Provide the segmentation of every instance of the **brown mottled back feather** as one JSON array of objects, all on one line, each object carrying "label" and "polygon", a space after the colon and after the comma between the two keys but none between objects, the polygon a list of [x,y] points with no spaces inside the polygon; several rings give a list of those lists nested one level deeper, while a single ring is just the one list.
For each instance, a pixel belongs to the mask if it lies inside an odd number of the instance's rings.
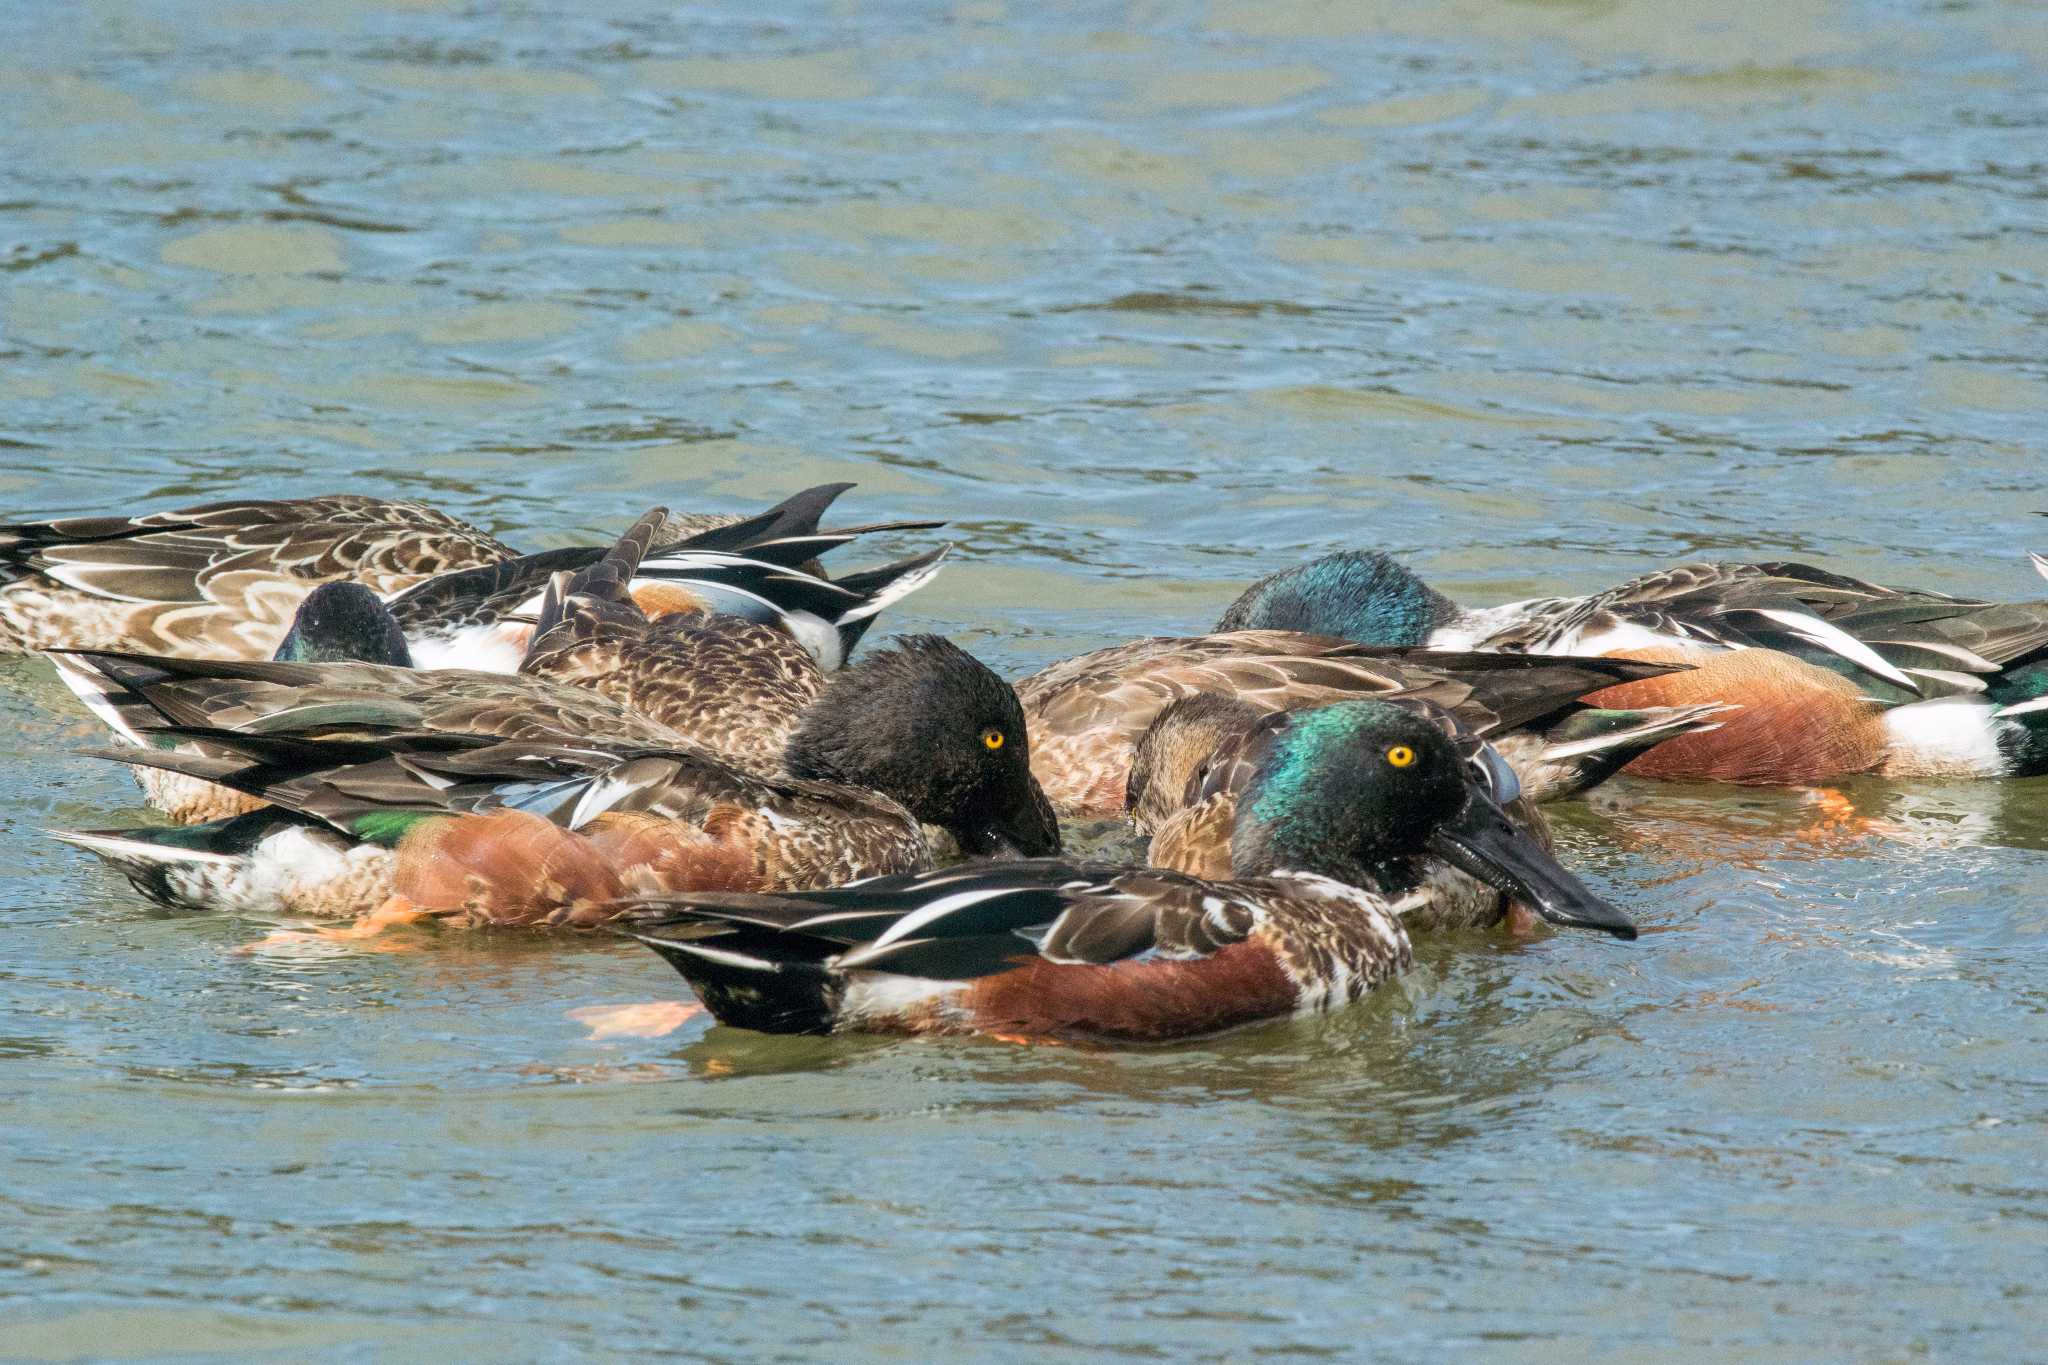
[{"label": "brown mottled back feather", "polygon": [[745,770],[766,776],[780,772],[784,750],[804,711],[824,690],[826,676],[808,651],[782,631],[729,616],[667,616],[656,622],[611,620],[595,623],[586,634],[557,629],[530,652],[521,672],[589,688],[683,736],[689,742]]}]

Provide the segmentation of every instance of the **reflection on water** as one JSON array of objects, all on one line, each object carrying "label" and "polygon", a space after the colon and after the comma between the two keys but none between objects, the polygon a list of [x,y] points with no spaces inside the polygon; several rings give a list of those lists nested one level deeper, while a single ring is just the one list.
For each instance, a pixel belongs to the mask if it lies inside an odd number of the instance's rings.
[{"label": "reflection on water", "polygon": [[[534,549],[591,539],[654,503],[740,509],[844,477],[859,517],[946,516],[956,556],[899,622],[950,631],[1013,671],[1133,634],[1203,628],[1252,576],[1337,546],[1382,546],[1468,601],[1595,587],[1686,556],[1818,558],[1865,577],[2033,597],[2048,242],[2039,225],[2043,13],[1992,5],[1321,2],[1039,9],[988,0],[884,8],[110,2],[67,24],[25,5],[1,14],[0,505],[23,517],[348,488],[425,497]],[[962,1347],[985,1359],[1343,1354],[1492,1356],[2026,1354],[2043,1192],[2041,785],[1848,784],[1835,796],[1620,784],[1558,814],[1565,854],[1648,927],[1642,943],[1469,934],[1423,945],[1414,974],[1360,1010],[1155,1052],[756,1037],[691,1019],[656,1037],[592,1024],[683,993],[666,965],[611,938],[407,932],[382,953],[237,952],[277,926],[144,910],[124,885],[36,832],[105,823],[135,797],[125,773],[65,755],[97,742],[42,663],[0,663],[0,813],[13,855],[0,1025],[0,1286],[16,1355],[481,1353],[511,1329],[591,1355],[685,1349],[749,1359]]]}]

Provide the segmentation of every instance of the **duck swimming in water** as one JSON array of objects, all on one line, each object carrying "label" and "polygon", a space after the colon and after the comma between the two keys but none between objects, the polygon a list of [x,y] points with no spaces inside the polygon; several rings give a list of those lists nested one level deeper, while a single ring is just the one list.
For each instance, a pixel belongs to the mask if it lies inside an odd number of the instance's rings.
[{"label": "duck swimming in water", "polygon": [[795,889],[927,866],[934,855],[921,826],[935,825],[972,853],[1050,854],[1061,846],[1056,822],[1029,770],[1029,739],[1013,691],[983,665],[938,636],[897,640],[833,676],[787,737],[778,775],[747,774],[690,745],[685,737],[590,690],[518,675],[424,672],[366,664],[293,664],[77,655],[124,698],[120,704],[146,746],[102,755],[223,785],[266,804],[244,816],[190,827],[113,829],[58,835],[117,865],[147,896],[171,905],[271,914],[359,915],[385,909],[395,895],[415,912],[482,922],[588,923],[605,901],[636,888]]},{"label": "duck swimming in water", "polygon": [[[272,657],[304,596],[325,581],[357,581],[390,602],[422,667],[516,668],[531,624],[519,619],[555,571],[583,569],[606,553],[604,547],[577,547],[525,556],[458,518],[418,503],[347,494],[275,501],[234,500],[130,517],[90,517],[0,526],[0,650],[99,649],[182,657],[258,659]],[[713,591],[720,609],[765,613],[759,585],[814,564],[816,555],[868,532],[926,528],[940,523],[911,521],[820,532],[819,517],[851,483],[813,487],[754,517],[668,518],[653,542],[678,552],[649,558],[650,605],[679,591],[696,598]],[[808,573],[788,611],[830,624],[923,566],[908,560],[841,581],[837,595]],[[830,668],[845,657],[830,630],[818,629],[806,638]]]},{"label": "duck swimming in water", "polygon": [[1250,587],[1222,616],[1219,629],[1278,628],[1318,631],[1365,643],[1435,650],[1592,654],[1695,665],[1692,670],[1589,694],[1589,705],[1620,708],[1722,702],[1737,705],[1712,732],[1682,737],[1635,760],[1628,770],[1647,776],[1770,784],[1815,783],[1862,772],[1893,776],[2019,776],[2048,771],[2048,603],[2000,603],[1884,586],[1792,562],[1682,564],[1588,596],[1543,598],[1478,609],[1461,608],[1384,553],[1344,551],[1274,574]]},{"label": "duck swimming in water", "polygon": [[1069,815],[1113,816],[1124,810],[1135,746],[1158,715],[1176,700],[1203,692],[1231,697],[1260,710],[1285,710],[1366,696],[1390,696],[1434,702],[1501,747],[1534,799],[1554,799],[1595,785],[1645,748],[1715,721],[1716,706],[1639,710],[1595,707],[1579,699],[1617,684],[1661,676],[1685,667],[1604,659],[1534,659],[1484,653],[1446,654],[1368,647],[1330,637],[1285,630],[1248,630],[1196,637],[1152,637],[1110,647],[1048,665],[1015,684],[1033,733],[1035,771],[1056,808]]},{"label": "duck swimming in water", "polygon": [[1286,714],[1236,810],[1229,879],[1053,860],[971,865],[792,896],[694,894],[636,899],[621,925],[669,960],[721,1022],[776,1033],[863,1031],[1146,1042],[1205,1035],[1265,1018],[1330,1009],[1357,1001],[1411,962],[1399,907],[1403,898],[1427,894],[1427,862],[1440,858],[1528,898],[1548,919],[1634,938],[1635,927],[1509,824],[1440,727],[1402,705],[1368,699]]}]

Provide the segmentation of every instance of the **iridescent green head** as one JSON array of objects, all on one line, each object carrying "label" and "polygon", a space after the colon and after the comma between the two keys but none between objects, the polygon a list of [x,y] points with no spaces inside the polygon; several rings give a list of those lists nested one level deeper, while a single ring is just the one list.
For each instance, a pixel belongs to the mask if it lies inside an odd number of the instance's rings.
[{"label": "iridescent green head", "polygon": [[1275,735],[1239,805],[1233,840],[1233,865],[1240,876],[1260,875],[1278,868],[1318,872],[1368,889],[1405,890],[1414,883],[1413,861],[1426,853],[1428,831],[1457,813],[1465,802],[1467,780],[1458,754],[1442,731],[1421,713],[1388,701],[1358,700],[1294,712]]},{"label": "iridescent green head", "polygon": [[1376,646],[1420,646],[1434,630],[1456,618],[1459,608],[1389,556],[1379,552],[1348,551],[1331,554],[1269,576],[1252,585],[1225,612],[1216,630],[1281,629],[1328,635]]},{"label": "iridescent green head", "polygon": [[1358,700],[1291,713],[1275,734],[1238,806],[1232,842],[1233,870],[1241,878],[1283,870],[1316,873],[1368,890],[1398,895],[1419,885],[1427,859],[1437,858],[1527,902],[1554,923],[1599,928],[1628,939],[1637,933],[1629,918],[1597,897],[1502,813],[1486,783],[1428,714],[1390,701]]}]

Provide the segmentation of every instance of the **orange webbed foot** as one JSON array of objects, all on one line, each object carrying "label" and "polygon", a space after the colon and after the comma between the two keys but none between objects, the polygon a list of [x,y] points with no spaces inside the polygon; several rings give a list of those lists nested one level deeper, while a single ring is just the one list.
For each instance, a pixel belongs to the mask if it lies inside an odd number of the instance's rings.
[{"label": "orange webbed foot", "polygon": [[1900,833],[1898,826],[1881,818],[1859,815],[1852,799],[1836,788],[1821,787],[1809,789],[1806,793],[1807,799],[1819,808],[1818,817],[1814,823],[1801,830],[1795,837],[1812,842],[1826,842],[1845,838],[1886,837]]},{"label": "orange webbed foot", "polygon": [[587,1006],[567,1011],[567,1017],[589,1029],[589,1042],[621,1037],[656,1038],[673,1032],[689,1020],[705,1012],[705,1007],[699,1003],[676,1001],[657,1001],[613,1006]]},{"label": "orange webbed foot", "polygon": [[279,929],[233,951],[241,954],[289,952],[346,944],[358,951],[381,952],[411,951],[411,946],[388,941],[374,944],[365,942],[389,929],[427,918],[429,912],[420,909],[403,896],[393,896],[377,908],[346,925],[305,930]]},{"label": "orange webbed foot", "polygon": [[1023,1047],[1059,1047],[1067,1045],[1063,1040],[1044,1036],[1034,1035],[987,1032],[983,1036],[1008,1045]]}]

